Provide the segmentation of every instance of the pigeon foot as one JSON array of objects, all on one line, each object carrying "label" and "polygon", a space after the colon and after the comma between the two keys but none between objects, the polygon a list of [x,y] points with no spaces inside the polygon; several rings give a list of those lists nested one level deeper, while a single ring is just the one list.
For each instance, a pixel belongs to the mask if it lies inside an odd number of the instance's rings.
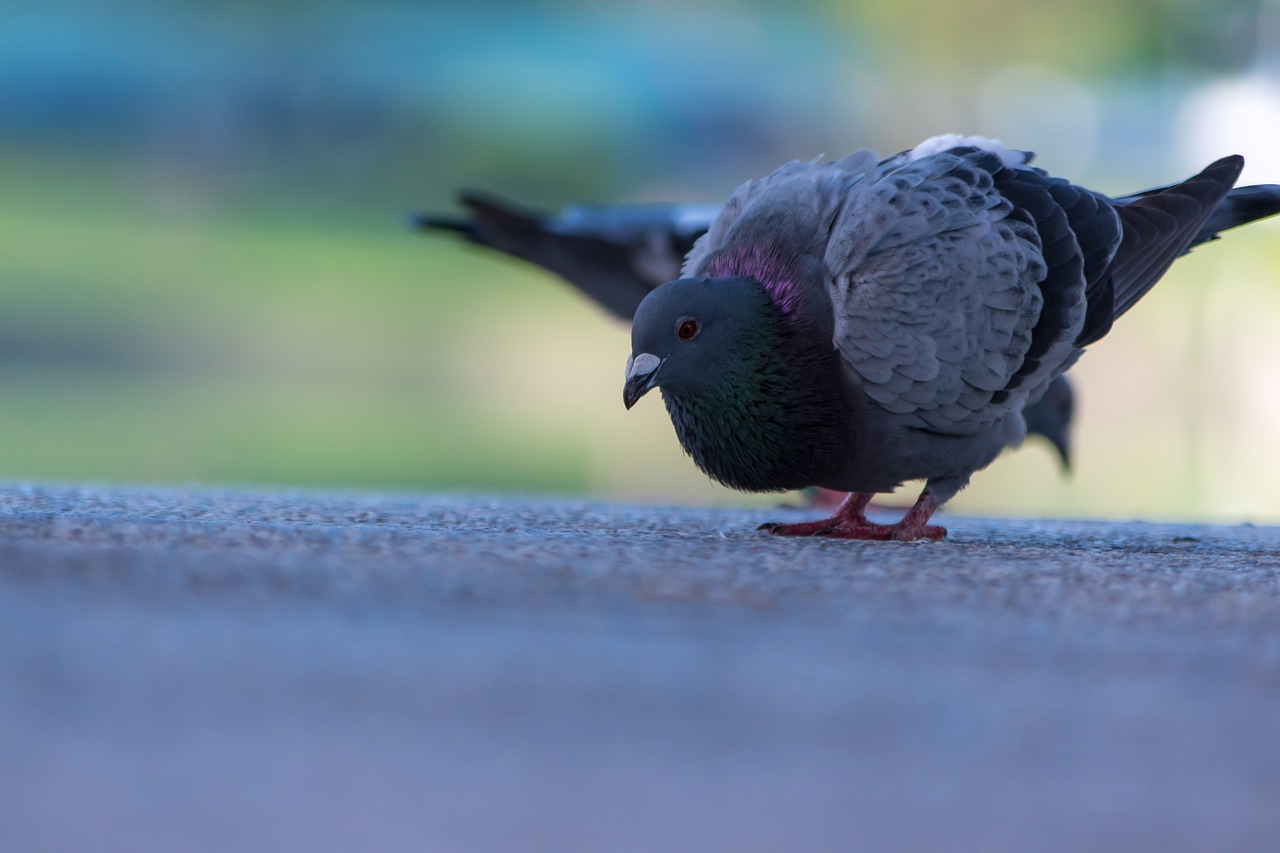
[{"label": "pigeon foot", "polygon": [[889,525],[874,524],[864,519],[861,523],[853,522],[834,516],[820,521],[792,523],[768,523],[760,525],[758,529],[776,536],[810,537],[821,536],[837,538],[860,538],[865,539],[888,538]]},{"label": "pigeon foot", "polygon": [[924,539],[939,541],[946,538],[947,534],[946,528],[936,525],[909,525],[904,521],[892,526],[893,530],[889,538],[895,541],[913,541]]},{"label": "pigeon foot", "polygon": [[[866,519],[865,510],[873,495],[869,493],[850,493],[839,506],[834,515],[829,518],[810,522],[788,523],[763,523],[758,529],[776,536],[838,536],[844,538],[878,538],[874,536],[865,534],[888,529],[888,526],[875,524]],[[864,531],[864,535],[854,535],[858,531]]]},{"label": "pigeon foot", "polygon": [[941,540],[947,536],[946,528],[940,526],[908,524],[906,520],[891,525],[877,524],[865,520],[861,523],[854,523],[835,517],[818,521],[787,524],[771,523],[761,525],[759,529],[776,536],[824,537],[857,540],[886,541],[915,541],[920,539]]},{"label": "pigeon foot", "polygon": [[810,522],[788,523],[766,523],[757,528],[776,536],[822,537],[861,540],[891,541],[942,540],[948,535],[944,527],[926,524],[939,503],[927,488],[917,502],[898,523],[887,525],[870,522],[865,516],[865,510],[874,495],[867,493],[851,493],[830,518]]}]

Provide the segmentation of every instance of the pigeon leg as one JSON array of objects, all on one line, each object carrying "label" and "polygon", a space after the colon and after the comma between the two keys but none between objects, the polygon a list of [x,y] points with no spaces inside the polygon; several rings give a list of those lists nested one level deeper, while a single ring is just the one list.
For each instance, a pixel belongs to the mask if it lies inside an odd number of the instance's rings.
[{"label": "pigeon leg", "polygon": [[[873,493],[850,493],[840,505],[832,517],[812,522],[788,523],[766,523],[757,528],[778,536],[837,536],[845,538],[886,538],[889,526],[871,523],[865,516],[865,509],[873,497]],[[876,536],[876,532],[885,532],[884,535]]]},{"label": "pigeon leg", "polygon": [[778,536],[818,536],[849,539],[911,541],[923,538],[939,540],[946,537],[946,528],[926,523],[943,502],[927,487],[917,501],[900,521],[891,525],[874,524],[866,519],[865,510],[874,495],[867,493],[851,493],[831,518],[818,521],[789,524],[770,523],[758,528]]},{"label": "pigeon leg", "polygon": [[900,541],[912,541],[923,538],[938,540],[945,538],[947,534],[946,529],[940,526],[927,524],[928,520],[942,503],[927,486],[916,502],[898,523],[887,526],[890,534],[884,538]]}]

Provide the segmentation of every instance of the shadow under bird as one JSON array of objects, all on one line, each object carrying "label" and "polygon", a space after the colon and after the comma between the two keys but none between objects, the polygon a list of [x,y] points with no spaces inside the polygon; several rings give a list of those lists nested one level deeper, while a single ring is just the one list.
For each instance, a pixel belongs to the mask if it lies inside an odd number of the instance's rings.
[{"label": "shadow under bird", "polygon": [[[652,290],[678,276],[685,257],[714,221],[722,206],[713,204],[571,204],[555,216],[529,210],[487,193],[464,191],[459,196],[468,216],[415,214],[410,221],[416,229],[454,232],[477,245],[496,250],[556,274],[616,318],[631,324],[638,306]],[[1064,471],[1069,470],[1074,392],[1065,376],[1058,376],[1041,398],[1028,404],[1024,410],[1027,436],[1042,436],[1055,448]]]},{"label": "shadow under bird", "polygon": [[[623,397],[628,409],[653,388],[660,388],[677,437],[701,470],[727,486],[750,491],[776,491],[815,486],[851,493],[830,519],[763,526],[776,535],[909,540],[946,536],[929,518],[1002,450],[1024,438],[1023,406],[1038,397],[1156,283],[1181,254],[1225,230],[1280,211],[1280,186],[1232,189],[1244,164],[1240,156],[1227,156],[1182,183],[1113,200],[1029,166],[1031,155],[982,138],[950,135],[882,160],[865,150],[830,163],[794,162],[738,188],[688,255],[680,278],[652,290],[635,312]],[[873,524],[864,513],[873,496],[918,478],[927,482],[916,503],[895,524]]]}]

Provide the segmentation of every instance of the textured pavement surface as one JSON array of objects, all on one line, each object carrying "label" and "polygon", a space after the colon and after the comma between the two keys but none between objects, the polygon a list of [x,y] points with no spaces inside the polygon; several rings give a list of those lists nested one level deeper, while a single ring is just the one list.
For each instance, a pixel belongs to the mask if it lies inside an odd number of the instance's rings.
[{"label": "textured pavement surface", "polygon": [[0,850],[544,851],[819,850],[1270,850],[1280,838],[1280,528],[948,518],[950,541],[918,544],[775,540],[753,530],[762,521],[804,517],[802,512],[651,508],[551,500],[9,486],[0,486]]}]

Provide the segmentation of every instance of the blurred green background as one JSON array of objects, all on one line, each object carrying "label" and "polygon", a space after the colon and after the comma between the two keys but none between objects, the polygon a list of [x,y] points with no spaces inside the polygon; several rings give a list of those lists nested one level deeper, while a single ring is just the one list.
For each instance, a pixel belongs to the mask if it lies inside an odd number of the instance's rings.
[{"label": "blurred green background", "polygon": [[[1178,180],[1226,152],[1248,156],[1245,182],[1280,182],[1280,4],[1271,0],[1075,0],[710,2],[228,2],[55,2],[4,6],[0,54],[0,476],[11,479],[559,492],[675,502],[765,502],[712,486],[683,456],[657,398],[626,414],[619,399],[629,333],[544,273],[451,240],[411,234],[402,223],[410,210],[450,211],[457,187],[479,187],[546,209],[574,201],[716,201],[783,161],[868,147],[896,151],[942,131],[983,133],[1038,152],[1040,166],[1115,194]],[[1035,444],[997,461],[954,504],[968,511],[1280,521],[1280,382],[1280,227],[1264,222],[1189,257],[1074,370],[1079,399],[1074,476],[1062,479],[1047,448]]]}]

